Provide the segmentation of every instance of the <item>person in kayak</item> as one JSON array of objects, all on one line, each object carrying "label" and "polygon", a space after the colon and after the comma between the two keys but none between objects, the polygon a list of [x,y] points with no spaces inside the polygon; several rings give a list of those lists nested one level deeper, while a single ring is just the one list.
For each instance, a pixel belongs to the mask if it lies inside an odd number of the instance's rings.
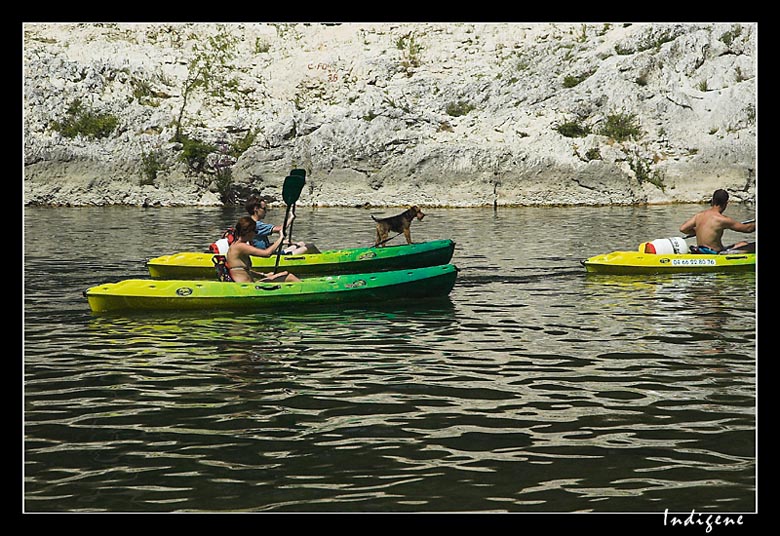
[{"label": "person in kayak", "polygon": [[[245,202],[245,209],[249,215],[256,223],[257,234],[255,236],[253,245],[257,248],[264,249],[270,246],[269,236],[274,233],[282,233],[282,226],[269,224],[263,221],[267,213],[267,202],[263,199],[253,196]],[[292,243],[288,242],[283,250],[283,254],[294,254],[313,253],[319,251],[310,251],[310,247],[305,243],[301,242]],[[295,217],[291,210],[288,220],[288,231]]]},{"label": "person in kayak", "polygon": [[699,253],[714,254],[726,251],[736,250],[743,251],[755,251],[755,242],[740,241],[729,246],[722,246],[722,235],[727,228],[738,232],[749,233],[754,232],[756,227],[755,223],[745,223],[737,221],[723,214],[728,203],[729,193],[721,188],[714,192],[711,202],[711,207],[698,213],[681,225],[680,232],[689,235],[695,234],[697,241],[697,245]]},{"label": "person in kayak", "polygon": [[255,220],[248,216],[244,216],[239,219],[236,226],[237,239],[231,244],[226,255],[226,262],[230,276],[234,282],[254,282],[256,277],[258,281],[277,281],[282,280],[286,282],[300,281],[300,279],[286,271],[274,274],[258,272],[251,269],[251,256],[270,257],[281,244],[284,238],[282,233],[275,243],[265,248],[256,248],[253,244],[257,232]]}]

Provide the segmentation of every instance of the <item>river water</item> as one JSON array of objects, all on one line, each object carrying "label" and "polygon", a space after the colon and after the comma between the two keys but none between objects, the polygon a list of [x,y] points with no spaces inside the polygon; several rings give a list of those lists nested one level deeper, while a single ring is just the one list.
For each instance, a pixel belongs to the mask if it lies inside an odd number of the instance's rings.
[{"label": "river water", "polygon": [[[635,249],[639,242],[678,235],[677,227],[701,205],[651,207],[426,209],[426,219],[411,224],[414,241],[453,237],[457,244],[452,262],[461,269],[450,299],[425,302],[263,312],[220,312],[92,314],[81,291],[103,282],[148,276],[144,263],[149,257],[181,251],[201,251],[243,213],[233,208],[26,208],[23,307],[23,509],[28,512],[474,512],[753,512],[757,507],[756,449],[757,355],[757,274],[626,276],[586,275],[580,259],[618,249]],[[315,242],[322,249],[371,245],[375,233],[369,214],[389,215],[397,211],[300,207],[293,238]],[[738,220],[754,217],[751,206],[732,205],[727,213]],[[269,221],[281,222],[284,208],[270,211]]]}]

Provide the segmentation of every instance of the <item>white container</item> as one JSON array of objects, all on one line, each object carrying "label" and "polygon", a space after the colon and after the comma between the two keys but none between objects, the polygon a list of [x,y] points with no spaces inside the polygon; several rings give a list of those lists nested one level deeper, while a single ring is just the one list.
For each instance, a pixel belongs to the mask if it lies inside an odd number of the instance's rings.
[{"label": "white container", "polygon": [[684,238],[680,237],[668,237],[670,238],[659,239],[645,243],[644,253],[657,254],[680,254],[689,252],[687,244]]},{"label": "white container", "polygon": [[226,255],[229,248],[229,244],[227,238],[218,239],[215,243],[217,246],[219,253],[219,254]]}]

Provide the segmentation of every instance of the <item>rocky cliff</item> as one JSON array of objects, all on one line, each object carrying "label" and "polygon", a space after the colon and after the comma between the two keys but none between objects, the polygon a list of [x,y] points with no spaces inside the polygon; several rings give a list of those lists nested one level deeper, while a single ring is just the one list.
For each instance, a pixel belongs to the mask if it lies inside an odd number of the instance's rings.
[{"label": "rocky cliff", "polygon": [[80,205],[106,204],[211,205],[256,192],[279,197],[281,182],[293,166],[306,169],[309,176],[299,204],[396,206],[408,204],[457,206],[701,202],[717,187],[728,188],[735,200],[755,198],[757,26],[753,24],[468,24],[145,24],[25,24],[24,29],[24,200],[25,204]]}]

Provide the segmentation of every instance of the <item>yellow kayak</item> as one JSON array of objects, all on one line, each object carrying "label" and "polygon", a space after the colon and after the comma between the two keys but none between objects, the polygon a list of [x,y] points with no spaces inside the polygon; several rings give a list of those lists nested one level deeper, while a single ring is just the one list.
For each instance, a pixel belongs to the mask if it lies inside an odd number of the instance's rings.
[{"label": "yellow kayak", "polygon": [[610,253],[594,256],[581,262],[588,273],[627,274],[684,273],[718,272],[725,271],[755,271],[756,253],[708,254],[676,253],[661,254],[645,253],[641,251],[615,251]]},{"label": "yellow kayak", "polygon": [[448,295],[453,288],[458,270],[453,264],[438,266],[362,274],[347,274],[307,278],[297,282],[265,282],[239,283],[204,280],[174,280],[130,279],[112,283],[105,283],[86,289],[84,293],[92,312],[102,312],[120,310],[171,310],[229,308],[248,308],[256,310],[277,307],[293,308],[308,305],[325,305],[336,308],[340,303],[384,303],[395,300],[407,301]]}]

